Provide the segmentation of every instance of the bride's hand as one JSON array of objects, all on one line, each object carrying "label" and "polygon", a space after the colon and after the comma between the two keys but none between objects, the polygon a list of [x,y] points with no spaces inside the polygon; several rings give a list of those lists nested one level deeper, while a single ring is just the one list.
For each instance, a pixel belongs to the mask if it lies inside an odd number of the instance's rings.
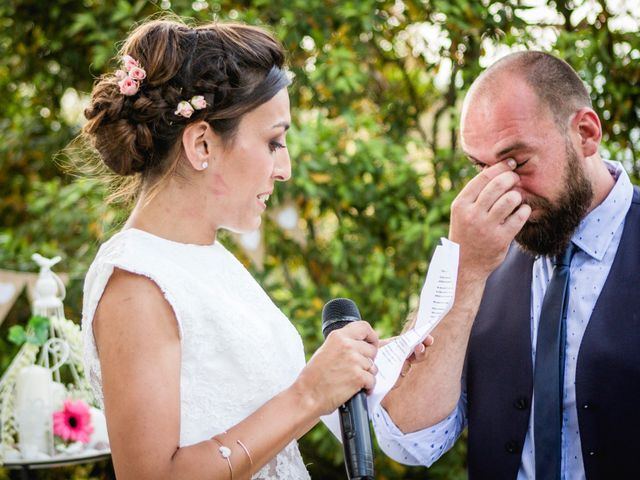
[{"label": "bride's hand", "polygon": [[366,321],[356,321],[330,333],[324,343],[314,354],[293,385],[304,393],[306,398],[314,405],[313,409],[318,411],[320,416],[332,412],[361,389],[369,390],[373,388],[377,371],[374,361],[378,347],[378,338],[376,333]]}]

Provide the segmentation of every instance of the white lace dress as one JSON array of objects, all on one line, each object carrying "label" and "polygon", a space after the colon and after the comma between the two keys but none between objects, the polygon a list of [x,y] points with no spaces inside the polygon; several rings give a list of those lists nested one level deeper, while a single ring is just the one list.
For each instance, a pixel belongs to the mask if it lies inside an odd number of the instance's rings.
[{"label": "white lace dress", "polygon": [[[187,446],[207,439],[234,426],[278,393],[291,385],[305,364],[302,341],[294,327],[239,261],[218,242],[207,246],[177,243],[136,229],[127,229],[118,233],[102,245],[85,278],[82,324],[86,373],[100,402],[103,398],[100,366],[92,330],[93,316],[114,267],[149,277],[157,284],[175,313],[181,338],[180,419],[180,446]],[[308,479],[309,475],[294,440],[252,478],[261,480],[284,479]]]}]

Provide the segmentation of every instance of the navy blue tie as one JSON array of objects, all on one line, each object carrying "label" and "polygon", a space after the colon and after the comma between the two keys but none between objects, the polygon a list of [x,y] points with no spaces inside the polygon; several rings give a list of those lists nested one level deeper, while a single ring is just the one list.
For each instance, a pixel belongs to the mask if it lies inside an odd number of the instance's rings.
[{"label": "navy blue tie", "polygon": [[578,248],[571,242],[565,252],[554,259],[554,270],[543,300],[538,327],[535,359],[534,382],[534,435],[536,480],[561,480],[561,436],[566,330],[567,305],[569,294],[569,276],[571,259]]}]

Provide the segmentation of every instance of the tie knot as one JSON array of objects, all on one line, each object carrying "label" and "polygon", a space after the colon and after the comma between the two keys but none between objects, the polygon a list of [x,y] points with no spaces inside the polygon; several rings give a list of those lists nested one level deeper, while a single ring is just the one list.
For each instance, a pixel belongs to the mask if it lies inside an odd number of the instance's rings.
[{"label": "tie knot", "polygon": [[554,258],[554,266],[569,266],[574,255],[579,249],[573,242],[570,242],[564,252]]}]

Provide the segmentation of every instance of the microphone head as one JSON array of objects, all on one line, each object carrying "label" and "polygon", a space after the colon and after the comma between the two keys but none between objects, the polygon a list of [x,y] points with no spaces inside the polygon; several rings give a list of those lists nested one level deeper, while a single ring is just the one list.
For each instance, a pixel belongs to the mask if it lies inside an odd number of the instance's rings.
[{"label": "microphone head", "polygon": [[322,313],[322,333],[325,338],[334,330],[344,327],[347,324],[351,322],[361,320],[361,315],[356,305],[352,300],[345,298],[337,298],[331,300],[324,305]]}]

